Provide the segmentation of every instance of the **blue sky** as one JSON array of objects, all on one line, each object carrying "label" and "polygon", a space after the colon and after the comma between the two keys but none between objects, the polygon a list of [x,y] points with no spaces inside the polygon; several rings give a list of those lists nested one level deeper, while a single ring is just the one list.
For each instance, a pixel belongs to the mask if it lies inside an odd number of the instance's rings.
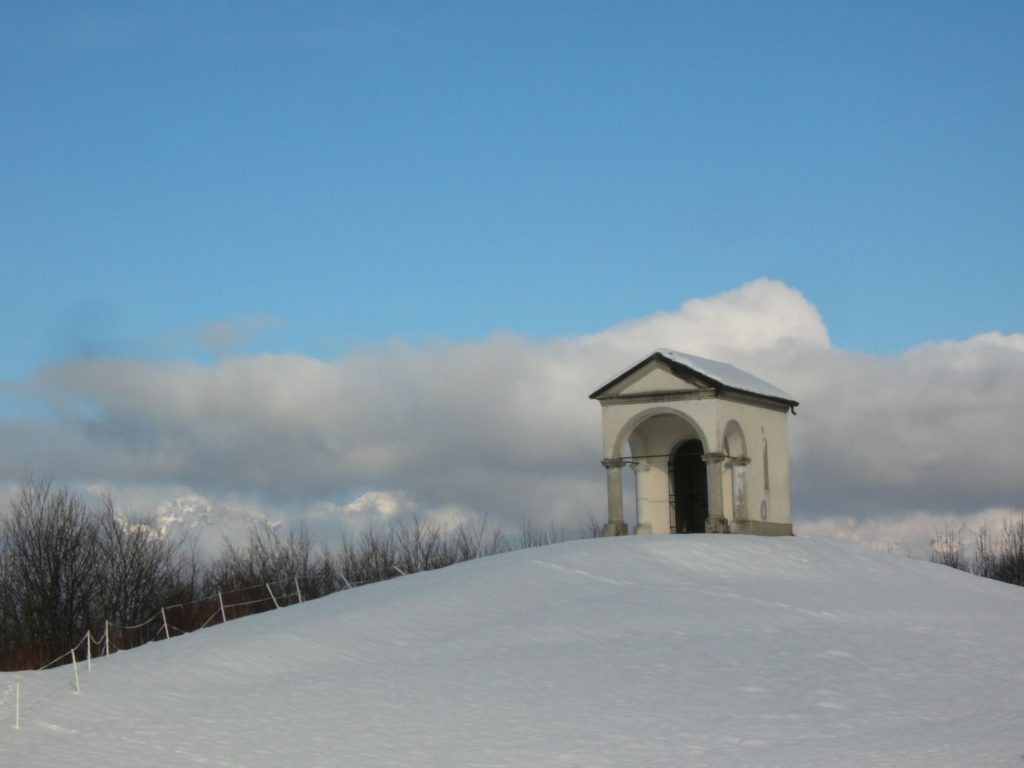
[{"label": "blue sky", "polygon": [[0,253],[5,290],[0,309],[0,379],[22,379],[44,364],[77,355],[212,360],[209,326],[239,324],[238,352],[295,352],[328,359],[382,340],[478,339],[503,330],[538,339],[593,332],[768,276],[801,290],[823,315],[836,346],[888,355],[922,342],[1024,328],[1024,5],[1017,3],[265,3],[2,3],[0,7]]},{"label": "blue sky", "polygon": [[28,471],[89,492],[108,490],[124,508],[143,513],[208,509],[213,520],[302,519],[329,533],[410,513],[437,520],[576,525],[606,512],[598,407],[585,396],[628,364],[663,346],[733,363],[791,392],[802,404],[790,427],[797,530],[877,541],[924,541],[946,527],[993,525],[1021,513],[1024,427],[1024,3],[311,2],[0,3],[0,504]]}]

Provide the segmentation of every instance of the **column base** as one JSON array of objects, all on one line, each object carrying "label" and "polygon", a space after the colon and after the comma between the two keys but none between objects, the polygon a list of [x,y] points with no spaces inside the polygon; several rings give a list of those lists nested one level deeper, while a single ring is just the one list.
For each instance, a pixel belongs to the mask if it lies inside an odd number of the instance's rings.
[{"label": "column base", "polygon": [[621,536],[628,535],[628,525],[623,521],[610,521],[603,526],[602,536],[606,537],[615,536]]},{"label": "column base", "polygon": [[739,520],[732,523],[732,532],[742,534],[768,536],[793,536],[793,528],[792,524],[786,523],[766,522],[758,520]]},{"label": "column base", "polygon": [[729,522],[723,517],[718,518],[709,518],[705,523],[705,533],[729,533]]},{"label": "column base", "polygon": [[651,535],[653,531],[652,530],[652,525],[644,523],[639,523],[634,528],[634,535]]}]

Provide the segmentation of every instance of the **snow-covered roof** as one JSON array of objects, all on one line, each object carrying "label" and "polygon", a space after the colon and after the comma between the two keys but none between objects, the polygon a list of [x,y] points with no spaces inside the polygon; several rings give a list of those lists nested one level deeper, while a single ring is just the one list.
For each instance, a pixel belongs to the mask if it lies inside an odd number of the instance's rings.
[{"label": "snow-covered roof", "polygon": [[727,387],[742,391],[795,402],[791,396],[781,389],[757,377],[730,364],[712,360],[660,347],[656,353],[670,360],[685,366]]},{"label": "snow-covered roof", "polygon": [[616,376],[593,393],[591,397],[596,397],[617,382],[628,376],[653,359],[658,358],[684,373],[688,372],[709,381],[713,384],[724,389],[763,397],[783,402],[793,407],[799,404],[790,395],[783,390],[757,377],[730,364],[701,357],[665,348],[659,348],[655,352],[639,361],[622,373]]}]

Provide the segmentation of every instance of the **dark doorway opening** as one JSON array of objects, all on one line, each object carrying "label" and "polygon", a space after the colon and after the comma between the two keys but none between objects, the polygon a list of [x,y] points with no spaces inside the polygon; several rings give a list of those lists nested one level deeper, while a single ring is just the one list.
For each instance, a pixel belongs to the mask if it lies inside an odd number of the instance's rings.
[{"label": "dark doorway opening", "polygon": [[672,494],[672,533],[703,533],[708,515],[708,490],[706,465],[702,458],[704,452],[702,444],[697,438],[682,442],[672,452],[669,465]]}]

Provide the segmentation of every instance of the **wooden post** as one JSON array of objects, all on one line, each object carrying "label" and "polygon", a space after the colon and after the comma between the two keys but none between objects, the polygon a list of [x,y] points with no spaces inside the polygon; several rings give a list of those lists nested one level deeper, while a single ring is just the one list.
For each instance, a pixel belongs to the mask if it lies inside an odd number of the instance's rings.
[{"label": "wooden post", "polygon": [[294,581],[296,586],[298,601],[301,604],[303,601],[301,590],[299,585],[299,581],[297,576],[295,576]]},{"label": "wooden post", "polygon": [[74,672],[76,691],[76,693],[80,693],[80,684],[76,657],[75,648],[72,648],[71,652],[72,662]]},{"label": "wooden post", "polygon": [[343,571],[339,571],[339,574],[341,577],[346,586],[346,588],[350,589],[353,587],[347,579]]},{"label": "wooden post", "polygon": [[91,634],[91,629],[87,629],[86,639],[87,645],[87,670],[91,672],[91,661],[92,657],[91,650],[92,641]]},{"label": "wooden post", "polygon": [[15,729],[20,729],[20,682],[15,684],[16,697],[15,718]]},{"label": "wooden post", "polygon": [[273,601],[276,608],[281,608],[271,588],[269,583],[266,583],[266,587],[270,596]]},{"label": "wooden post", "polygon": [[166,617],[165,609],[162,606],[161,611],[161,615],[162,615],[166,639],[170,639],[168,623]]},{"label": "wooden post", "polygon": [[110,631],[109,620],[105,620],[105,630],[104,634],[105,646],[105,656],[110,656]]},{"label": "wooden post", "polygon": [[222,596],[222,592],[218,591],[218,597],[220,606],[220,610],[222,618],[222,623],[226,623],[226,616],[224,604]]}]

